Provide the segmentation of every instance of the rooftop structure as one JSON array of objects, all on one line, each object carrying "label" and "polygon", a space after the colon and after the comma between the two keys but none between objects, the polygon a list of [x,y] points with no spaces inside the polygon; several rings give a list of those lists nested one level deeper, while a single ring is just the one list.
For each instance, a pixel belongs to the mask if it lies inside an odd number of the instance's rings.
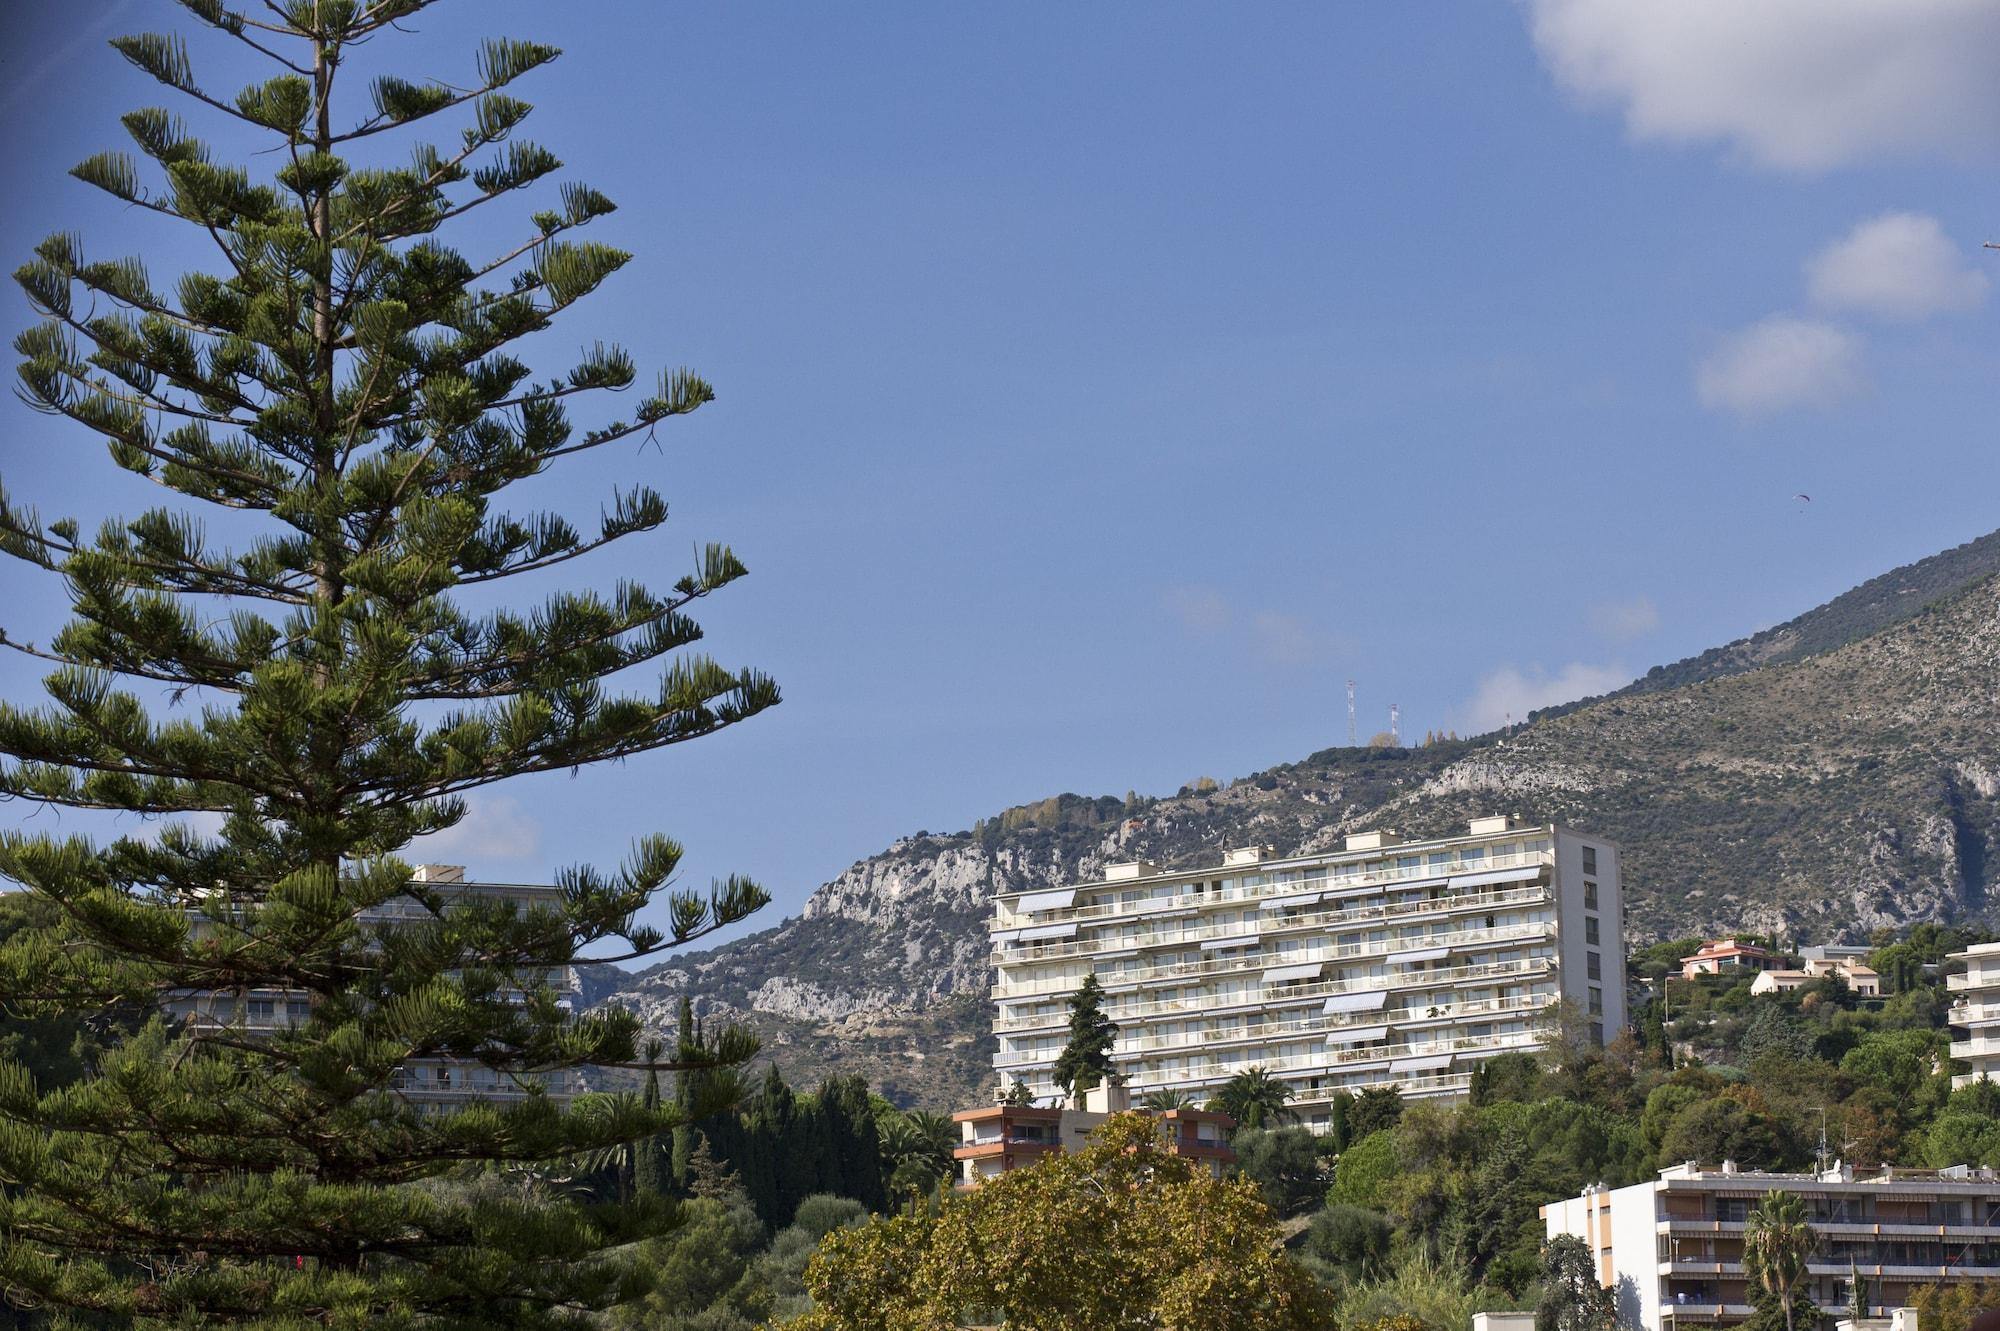
[{"label": "rooftop structure", "polygon": [[1575,1235],[1597,1256],[1599,1280],[1616,1294],[1620,1324],[1664,1331],[1680,1326],[1729,1326],[1747,1319],[1752,1309],[1741,1261],[1746,1214],[1766,1192],[1781,1191],[1803,1196],[1821,1244],[1809,1262],[1806,1293],[1828,1314],[1849,1307],[1851,1275],[1866,1277],[1870,1316],[1887,1316],[1926,1284],[2000,1279],[2000,1173],[1964,1167],[1933,1171],[1886,1167],[1869,1173],[1838,1165],[1820,1175],[1746,1171],[1728,1162],[1711,1169],[1688,1163],[1660,1171],[1656,1180],[1616,1189],[1597,1188],[1541,1208],[1548,1236]]},{"label": "rooftop structure", "polygon": [[2000,1082],[2000,942],[1977,945],[1948,957],[1948,961],[1965,963],[1965,972],[1949,974],[1945,983],[1955,999],[1949,1014],[1954,1036],[1950,1048],[1950,1057],[1967,1063],[1970,1070],[1953,1078],[1955,1089],[1982,1078]]},{"label": "rooftop structure", "polygon": [[[503,1074],[472,1059],[437,1057],[411,1061],[401,1069],[392,1087],[413,1102],[433,1108],[446,1108],[475,1099],[510,1100],[524,1098],[538,1084],[544,1092],[564,1098],[582,1089],[572,1074],[554,1074],[539,1078]],[[255,1036],[301,1024],[311,1016],[311,995],[307,991],[284,989],[183,991],[163,1004],[168,1015],[195,1029],[223,1030]],[[419,865],[413,870],[412,885],[438,890],[448,905],[503,901],[525,910],[538,905],[560,905],[561,890],[555,886],[472,882],[466,879],[463,865]],[[434,918],[417,895],[396,897],[360,914],[361,925],[393,928]],[[538,977],[561,993],[573,993],[578,986],[573,968],[559,966]],[[213,920],[196,919],[196,932],[217,927]],[[512,997],[525,1002],[526,993],[518,990]]]},{"label": "rooftop structure", "polygon": [[1625,1024],[1620,855],[1614,844],[1554,826],[1493,817],[1474,820],[1463,836],[1408,842],[1385,830],[1350,835],[1341,851],[1282,858],[1255,846],[1228,851],[1219,866],[1166,872],[1148,862],[1108,866],[1098,881],[997,897],[991,928],[999,1085],[1023,1081],[1039,1101],[1055,1099],[1051,1068],[1065,1040],[1066,999],[1093,972],[1107,992],[1105,1011],[1120,1029],[1111,1057],[1134,1094],[1169,1088],[1203,1096],[1245,1068],[1261,1067],[1286,1084],[1308,1125],[1328,1119],[1327,1103],[1337,1092],[1392,1085],[1417,1096],[1462,1094],[1479,1060],[1537,1046],[1545,1010],[1565,998],[1603,1035]]},{"label": "rooftop structure", "polygon": [[[961,1143],[954,1151],[957,1187],[970,1187],[1068,1148],[1078,1148],[1114,1113],[1131,1109],[1129,1095],[1121,1088],[1100,1087],[1086,1094],[1084,1108],[1076,1109],[1002,1104],[954,1113],[952,1120],[961,1127]],[[1237,1158],[1229,1140],[1236,1121],[1226,1114],[1192,1109],[1175,1109],[1152,1114],[1165,1126],[1168,1152],[1201,1160],[1216,1178]]]},{"label": "rooftop structure", "polygon": [[1702,974],[1721,974],[1741,971],[1748,972],[1785,968],[1788,959],[1780,953],[1755,945],[1739,943],[1732,939],[1709,940],[1692,955],[1681,959],[1682,977],[1691,980]]}]

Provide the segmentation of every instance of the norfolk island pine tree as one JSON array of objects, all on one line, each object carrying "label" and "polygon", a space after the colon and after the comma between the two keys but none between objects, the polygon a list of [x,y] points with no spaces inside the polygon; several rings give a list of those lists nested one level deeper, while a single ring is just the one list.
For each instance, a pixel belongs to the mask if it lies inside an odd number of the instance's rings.
[{"label": "norfolk island pine tree", "polygon": [[[575,960],[640,958],[745,918],[767,896],[736,876],[696,893],[671,882],[682,850],[664,835],[640,834],[622,867],[564,869],[558,905],[465,904],[411,881],[400,851],[466,816],[466,794],[510,778],[625,759],[717,732],[778,702],[772,681],[686,652],[701,636],[688,608],[745,572],[726,546],[710,545],[671,590],[557,591],[527,609],[513,582],[662,526],[666,501],[645,485],[612,494],[588,532],[553,513],[506,514],[495,501],[569,456],[642,437],[713,398],[690,373],[667,373],[623,415],[579,434],[569,408],[639,379],[628,353],[600,344],[560,377],[536,381],[512,352],[617,271],[629,256],[573,234],[614,207],[592,187],[565,183],[508,251],[466,259],[445,240],[456,217],[549,179],[561,163],[515,133],[531,108],[504,89],[558,54],[530,40],[487,41],[469,85],[345,74],[346,63],[393,54],[399,26],[438,0],[180,0],[206,51],[240,42],[272,75],[232,97],[207,89],[181,36],[137,35],[112,44],[192,116],[223,119],[266,140],[247,168],[218,162],[173,111],[147,108],[123,117],[141,158],[105,152],[72,172],[162,227],[180,221],[216,245],[216,268],[158,287],[140,260],[92,255],[78,236],[51,236],[16,276],[44,320],[16,340],[24,399],[103,438],[113,463],[170,491],[166,505],[86,534],[76,521],[45,521],[0,488],[0,551],[65,582],[74,617],[44,643],[4,624],[3,645],[49,664],[43,704],[0,703],[0,799],[167,819],[155,836],[97,840],[68,829],[0,832],[0,874],[55,906],[54,924],[16,933],[0,951],[0,1001],[10,1013],[154,1013],[170,993],[272,989],[307,995],[310,1013],[292,1030],[177,1029],[155,1015],[71,1087],[39,1087],[20,1065],[0,1069],[0,1297],[80,1324],[425,1327],[551,1326],[622,1295],[620,1266],[602,1255],[662,1213],[409,1186],[466,1166],[529,1165],[651,1136],[713,1107],[596,1095],[561,1104],[541,1079],[590,1066],[642,1067],[631,1014],[567,1012],[546,974]],[[519,1083],[521,1098],[428,1115],[396,1093],[397,1069],[422,1055],[474,1060]],[[755,1043],[728,1030],[677,1051],[665,1068],[732,1069]],[[360,918],[386,902],[414,903],[419,922],[388,932]],[[411,143],[432,116],[453,135],[443,148]],[[212,542],[203,514],[221,511],[238,546]],[[509,607],[482,613],[462,604],[470,588]],[[730,1076],[704,1075],[704,1100],[726,1098]],[[213,836],[180,819],[220,814]],[[661,897],[664,928],[636,918]]]}]

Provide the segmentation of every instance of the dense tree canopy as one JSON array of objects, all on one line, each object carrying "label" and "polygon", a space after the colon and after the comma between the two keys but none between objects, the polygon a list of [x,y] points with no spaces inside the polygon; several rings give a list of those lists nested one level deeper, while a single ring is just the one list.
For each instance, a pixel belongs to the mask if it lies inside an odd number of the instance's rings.
[{"label": "dense tree canopy", "polygon": [[[701,892],[671,886],[682,849],[662,834],[638,834],[622,867],[565,869],[542,905],[470,896],[413,878],[401,851],[467,816],[468,798],[502,780],[626,759],[717,733],[778,701],[772,681],[689,652],[701,635],[689,609],[745,573],[727,547],[710,544],[669,588],[620,579],[551,590],[579,558],[662,527],[667,502],[645,483],[616,489],[589,525],[504,502],[566,458],[649,437],[714,396],[698,376],[669,371],[613,418],[579,429],[571,409],[641,380],[631,355],[583,336],[580,362],[537,377],[525,346],[627,263],[626,251],[578,236],[614,206],[519,132],[531,109],[510,89],[559,53],[537,42],[496,37],[446,81],[391,70],[403,26],[435,0],[280,0],[235,11],[219,0],[182,0],[198,44],[168,33],[121,37],[112,44],[176,103],[123,117],[138,156],[106,151],[73,171],[148,223],[183,228],[214,252],[214,269],[156,276],[142,258],[101,255],[75,234],[50,236],[15,276],[43,320],[18,337],[22,397],[61,423],[45,446],[83,454],[66,430],[98,437],[114,467],[162,488],[160,505],[98,526],[44,518],[0,486],[0,550],[65,587],[73,618],[49,637],[10,623],[0,644],[50,666],[42,704],[0,703],[0,799],[166,820],[154,834],[95,839],[87,821],[0,833],[0,873],[43,902],[0,946],[0,1005],[33,1023],[84,1022],[93,1040],[178,994],[225,995],[220,1018],[177,1026],[156,1016],[79,1067],[15,1043],[0,1073],[0,1284],[11,1302],[145,1324],[541,1325],[620,1297],[626,1276],[605,1249],[659,1221],[659,1213],[412,1185],[473,1164],[528,1166],[590,1153],[672,1126],[682,1110],[621,1094],[563,1103],[549,1088],[584,1067],[639,1064],[634,1016],[573,1013],[551,980],[578,958],[637,959],[745,917],[766,895],[736,877]],[[499,1090],[454,1114],[426,1113],[403,1094],[403,1070],[425,1058],[477,1065]],[[535,188],[546,197],[499,253],[462,255],[448,239],[455,219]],[[196,75],[225,49],[265,75],[232,95]],[[748,1038],[723,1032],[675,1061],[724,1069],[752,1051]],[[255,994],[282,998],[291,1023],[253,1031],[230,1005]],[[223,160],[197,136],[203,121],[258,141],[242,165]],[[718,1104],[734,1090],[721,1074],[705,1084]],[[640,917],[662,892],[661,925]]]}]

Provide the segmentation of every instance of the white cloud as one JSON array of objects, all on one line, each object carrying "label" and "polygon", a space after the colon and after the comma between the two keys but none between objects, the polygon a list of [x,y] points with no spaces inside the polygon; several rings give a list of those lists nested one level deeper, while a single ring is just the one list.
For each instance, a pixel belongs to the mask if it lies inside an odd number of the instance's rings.
[{"label": "white cloud", "polygon": [[1325,660],[1338,653],[1342,644],[1337,636],[1315,628],[1300,617],[1269,611],[1261,611],[1251,619],[1252,643],[1259,658],[1269,664],[1288,667],[1308,665]]},{"label": "white cloud", "polygon": [[2000,0],[1536,0],[1528,0],[1529,22],[1535,46],[1557,82],[1589,103],[1618,107],[1635,139],[1677,142],[1727,141],[1756,162],[1784,169],[1811,171],[1897,154],[1988,155],[2000,139]]},{"label": "white cloud", "polygon": [[1526,672],[1506,665],[1482,678],[1472,700],[1462,710],[1470,733],[1483,733],[1510,723],[1524,722],[1531,711],[1556,704],[1604,694],[1629,683],[1634,677],[1630,671],[1616,665],[1599,665],[1578,662],[1566,665],[1552,675],[1538,666]]},{"label": "white cloud", "polygon": [[497,861],[520,861],[532,859],[539,853],[541,823],[515,799],[505,795],[483,796],[468,796],[469,808],[466,817],[453,827],[415,841],[401,853],[407,862],[464,863],[476,873],[483,865]]},{"label": "white cloud", "polygon": [[1591,608],[1590,616],[1593,629],[1602,637],[1613,642],[1628,642],[1651,633],[1658,628],[1660,621],[1659,611],[1650,599],[1642,595],[1627,600],[1602,602]]},{"label": "white cloud", "polygon": [[1785,315],[1774,315],[1722,338],[1696,368],[1697,394],[1702,404],[1750,418],[1801,406],[1824,407],[1861,392],[1868,386],[1858,337],[1828,321]]},{"label": "white cloud", "polygon": [[1192,585],[1167,589],[1162,598],[1166,608],[1178,618],[1186,629],[1203,634],[1219,633],[1228,627],[1233,616],[1230,605],[1224,596],[1212,587]]},{"label": "white cloud", "polygon": [[1826,247],[1805,263],[1811,298],[1823,307],[1857,310],[1888,319],[1919,321],[1934,315],[1977,308],[1985,298],[1990,284],[1987,275],[1970,266],[1935,217],[1908,212],[1887,214],[1859,224],[1848,236]]}]

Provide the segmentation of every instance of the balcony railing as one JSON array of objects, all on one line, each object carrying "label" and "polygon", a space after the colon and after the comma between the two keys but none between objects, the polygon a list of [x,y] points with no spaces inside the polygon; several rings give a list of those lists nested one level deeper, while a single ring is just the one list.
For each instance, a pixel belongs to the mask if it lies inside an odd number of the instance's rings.
[{"label": "balcony railing", "polygon": [[1260,1067],[1276,1076],[1289,1072],[1319,1071],[1404,1058],[1418,1058],[1470,1052],[1497,1053],[1535,1046],[1541,1038],[1537,1032],[1525,1031],[1500,1036],[1464,1037],[1441,1041],[1325,1050],[1314,1054],[1275,1059],[1258,1055],[1257,1051],[1241,1051],[1235,1058],[1210,1060],[1197,1067],[1150,1071],[1140,1068],[1127,1076],[1127,1085],[1137,1092],[1229,1077],[1252,1067]]},{"label": "balcony railing", "polygon": [[[1558,995],[1551,993],[1453,1004],[1403,1008],[1390,1013],[1381,1011],[1331,1014],[1286,1021],[1265,1022],[1254,1025],[1218,1026],[1199,1031],[1153,1036],[1119,1037],[1113,1053],[1134,1054],[1165,1049],[1214,1046],[1226,1043],[1279,1040],[1296,1036],[1325,1036],[1349,1028],[1437,1021],[1452,1022],[1497,1015],[1533,1012],[1557,1001]],[[1042,1051],[1001,1051],[994,1060],[999,1067],[1030,1065],[1051,1060],[1054,1050]]]},{"label": "balcony railing", "polygon": [[[1517,961],[1484,963],[1426,971],[1409,971],[1397,975],[1311,982],[1260,993],[1237,996],[1202,994],[1186,998],[1105,1005],[1106,1014],[1118,1024],[1208,1011],[1218,1007],[1276,1001],[1294,1002],[1339,994],[1396,990],[1415,987],[1455,986],[1484,980],[1536,976],[1554,971],[1553,957],[1535,957]],[[995,1019],[993,1030],[998,1033],[1060,1028],[1067,1023],[1067,1013],[1060,1009],[1045,1014]]]},{"label": "balcony railing", "polygon": [[[1093,920],[1207,907],[1235,901],[1260,901],[1267,897],[1312,891],[1393,884],[1554,863],[1552,850],[1520,854],[1484,856],[1474,861],[1455,857],[1445,862],[1403,867],[1385,863],[1366,872],[1354,872],[1354,865],[1338,866],[1321,874],[1209,892],[1197,892],[1192,881],[1171,896],[1147,896],[1131,902],[1114,901],[1035,912],[1018,912],[1004,902],[996,903],[994,928],[1001,929],[1062,922]],[[1122,890],[1118,884],[1091,884],[1091,891],[1116,893]],[[1238,869],[1230,877],[1258,876]],[[1231,871],[1218,869],[1211,872],[1221,877]]]},{"label": "balcony railing", "polygon": [[[1441,947],[1456,949],[1554,937],[1556,926],[1552,920],[1486,929],[1477,929],[1345,946],[1328,946],[1291,952],[1175,963],[1132,970],[1098,970],[1099,982],[1109,988],[1181,978],[1223,974],[1321,962],[1338,962]],[[1073,991],[1081,982],[1081,975],[1056,975],[1021,981],[996,983],[991,990],[995,1000]]]},{"label": "balcony railing", "polygon": [[1544,885],[1489,893],[1474,893],[1380,906],[1312,912],[1299,915],[1269,913],[1254,921],[1173,929],[1157,927],[1134,937],[1102,938],[1036,946],[1002,946],[989,953],[989,965],[1006,966],[1035,963],[1117,950],[1171,946],[1251,933],[1266,934],[1339,927],[1385,919],[1458,913],[1548,902],[1549,890]]}]

